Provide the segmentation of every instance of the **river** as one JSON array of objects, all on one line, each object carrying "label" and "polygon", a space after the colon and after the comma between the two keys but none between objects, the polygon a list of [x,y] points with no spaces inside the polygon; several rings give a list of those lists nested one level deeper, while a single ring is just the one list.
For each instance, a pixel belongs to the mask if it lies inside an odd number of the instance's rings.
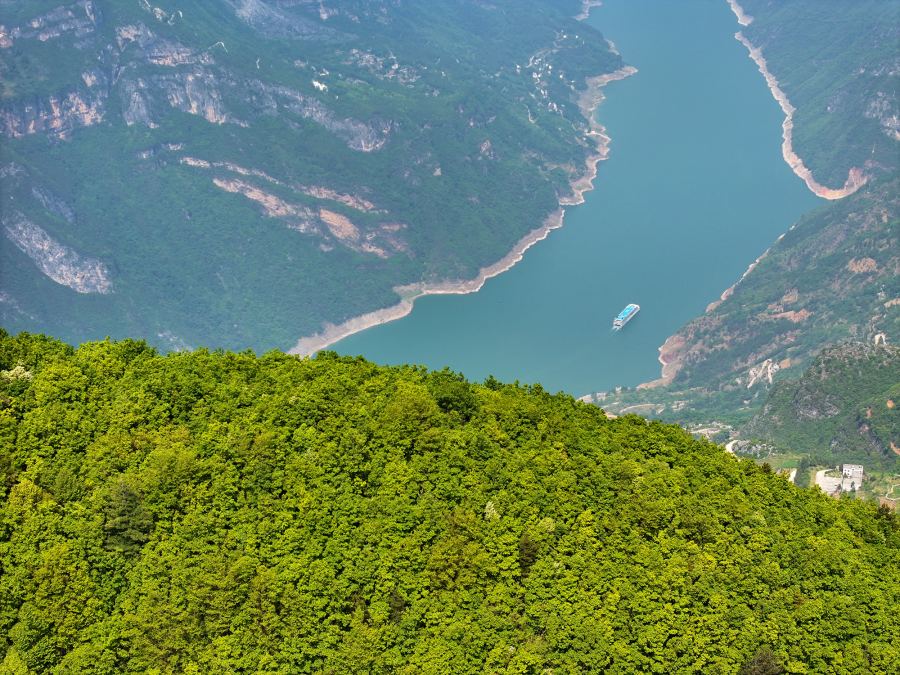
[{"label": "river", "polygon": [[[547,389],[580,395],[621,385],[630,386],[658,377],[657,349],[665,339],[719,296],[790,224],[819,201],[790,170],[781,156],[781,112],[744,47],[732,37],[739,27],[725,0],[605,0],[602,7],[593,10],[588,21],[613,41],[627,63],[638,68],[636,76],[609,84],[597,114],[612,139],[610,159],[600,165],[594,191],[586,193],[586,203],[567,209],[564,226],[530,249],[515,268],[488,281],[478,294],[421,297],[408,317],[348,337],[331,347],[344,354],[361,354],[378,363],[420,363],[436,369],[448,366],[477,381],[491,374],[504,381],[539,382]],[[611,319],[630,301],[641,304],[641,313],[619,333],[610,332]]]}]

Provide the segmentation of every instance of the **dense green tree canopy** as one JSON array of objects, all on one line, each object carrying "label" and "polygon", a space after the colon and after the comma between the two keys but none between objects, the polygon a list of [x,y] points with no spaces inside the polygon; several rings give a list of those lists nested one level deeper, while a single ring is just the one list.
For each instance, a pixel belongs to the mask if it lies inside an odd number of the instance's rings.
[{"label": "dense green tree canopy", "polygon": [[470,383],[449,371],[433,373],[414,367],[385,368],[326,352],[313,359],[200,351],[161,356],[140,342],[94,342],[75,349],[42,337],[0,334],[0,655],[3,672],[536,672],[891,672],[897,664],[900,532],[895,518],[871,504],[827,499],[670,426],[629,416],[609,421],[600,409],[532,386]]}]

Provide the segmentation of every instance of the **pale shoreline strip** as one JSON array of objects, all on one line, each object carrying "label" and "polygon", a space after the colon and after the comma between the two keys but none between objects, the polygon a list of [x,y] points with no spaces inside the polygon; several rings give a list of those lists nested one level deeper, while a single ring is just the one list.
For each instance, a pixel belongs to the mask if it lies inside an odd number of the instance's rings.
[{"label": "pale shoreline strip", "polygon": [[[781,108],[785,116],[782,126],[782,153],[784,160],[796,175],[802,179],[810,191],[822,198],[833,200],[841,199],[850,195],[866,184],[868,178],[860,168],[855,167],[850,170],[844,186],[839,189],[828,188],[818,183],[793,148],[792,138],[793,126],[793,115],[796,109],[790,102],[777,80],[769,70],[761,49],[752,44],[748,38],[739,31],[734,36],[745,48],[763,76],[773,97]],[[676,332],[660,346],[658,359],[661,365],[661,378],[637,385],[643,389],[664,386],[672,382],[682,366],[681,360],[686,341]],[[704,313],[710,313],[732,294],[737,286],[757,265],[769,253],[768,249],[751,264],[738,281],[723,292],[719,299],[709,304]],[[737,0],[726,0],[740,25],[747,26],[753,22],[753,17],[747,14]]]},{"label": "pale shoreline strip", "polygon": [[773,96],[783,111],[785,118],[782,125],[783,133],[782,153],[784,160],[798,177],[804,181],[809,190],[820,197],[831,200],[841,199],[854,193],[867,182],[868,178],[860,167],[852,167],[842,188],[829,188],[818,183],[813,176],[811,171],[793,149],[792,137],[793,127],[793,116],[796,109],[790,102],[774,76],[769,70],[761,49],[755,46],[740,31],[735,34],[735,38],[748,50],[750,58],[755,62],[764,78]]},{"label": "pale shoreline strip", "polygon": [[586,20],[588,17],[592,8],[600,7],[602,4],[602,0],[582,0],[582,8],[579,14],[574,17],[577,20]]},{"label": "pale shoreline strip", "polygon": [[735,0],[728,0],[728,3],[732,11],[736,16],[738,24],[742,26],[748,26],[754,21],[753,17],[747,14],[740,4]]},{"label": "pale shoreline strip", "polygon": [[579,97],[578,104],[588,123],[587,136],[595,139],[597,152],[588,156],[585,163],[585,173],[571,182],[572,194],[559,200],[560,208],[548,215],[540,226],[522,237],[504,257],[492,264],[482,268],[474,278],[468,280],[413,284],[394,288],[401,298],[397,304],[352,318],[340,324],[325,324],[324,329],[315,335],[300,338],[289,353],[306,356],[323,349],[351,335],[369,328],[405,317],[412,311],[415,300],[421,296],[443,294],[466,294],[478,292],[487,280],[509,270],[523,258],[524,254],[530,247],[546,238],[551,231],[563,225],[565,211],[562,207],[584,203],[584,192],[593,189],[593,182],[596,177],[598,163],[608,157],[610,139],[604,126],[594,118],[594,113],[604,98],[602,88],[610,82],[627,78],[638,71],[633,67],[627,66],[614,72],[587,79],[587,88]]},{"label": "pale shoreline strip", "polygon": [[[649,389],[666,386],[672,382],[683,366],[682,360],[684,353],[684,349],[688,344],[687,340],[679,333],[675,333],[667,338],[663,345],[658,348],[658,361],[661,365],[660,378],[637,385],[636,389]],[[771,247],[763,252],[757,259],[752,262],[738,280],[724,291],[718,299],[708,304],[703,314],[708,314],[712,312],[732,295],[737,287],[759,264],[770,253]],[[782,233],[776,240],[775,244],[781,241],[786,234]]]}]

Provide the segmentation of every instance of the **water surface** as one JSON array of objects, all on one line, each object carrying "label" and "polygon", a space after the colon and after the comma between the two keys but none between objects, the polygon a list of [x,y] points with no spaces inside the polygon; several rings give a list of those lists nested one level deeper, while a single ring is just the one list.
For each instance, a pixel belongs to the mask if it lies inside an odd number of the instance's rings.
[{"label": "water surface", "polygon": [[[450,367],[477,381],[491,374],[505,381],[539,382],[552,391],[562,390],[577,395],[621,385],[630,386],[659,376],[657,349],[661,343],[736,280],[748,265],[802,214],[818,202],[780,157],[782,113],[743,47],[732,36],[739,27],[725,1],[605,0],[602,8],[593,10],[589,21],[614,42],[628,64],[638,67],[639,74],[606,87],[607,98],[596,113],[612,138],[611,158],[600,165],[595,185],[583,205],[566,210],[565,226],[531,249],[514,269],[488,281],[479,293],[463,296],[431,296],[418,299],[410,316],[348,337],[332,347],[344,354],[360,354],[379,363],[419,363],[434,368]],[[610,332],[611,319],[630,301],[642,305],[641,313],[619,333]]]}]

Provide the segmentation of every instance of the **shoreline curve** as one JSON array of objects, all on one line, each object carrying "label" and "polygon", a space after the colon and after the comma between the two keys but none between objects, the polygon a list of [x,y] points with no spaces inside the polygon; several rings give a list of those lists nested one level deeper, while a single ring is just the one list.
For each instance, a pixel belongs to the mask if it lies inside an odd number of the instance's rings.
[{"label": "shoreline curve", "polygon": [[[782,157],[795,174],[803,180],[809,190],[820,198],[836,200],[849,196],[866,184],[868,178],[859,167],[852,168],[843,187],[836,189],[823,186],[815,180],[811,171],[793,149],[792,135],[793,129],[793,115],[796,109],[790,102],[777,80],[769,70],[761,49],[754,44],[739,30],[734,36],[745,48],[763,76],[773,97],[781,108],[785,116],[782,126]],[[671,383],[683,365],[682,360],[685,352],[686,340],[677,332],[667,338],[658,349],[658,360],[661,365],[660,378],[636,385],[638,389],[650,389],[667,385]],[[735,289],[768,253],[768,248],[752,263],[736,282],[729,287],[715,300],[707,305],[704,314],[710,313],[729,297]],[[737,0],[727,0],[729,6],[736,17],[739,25],[746,27],[754,21],[754,17],[748,15]],[[785,236],[781,234],[776,242]]]},{"label": "shoreline curve", "polygon": [[[839,188],[829,188],[816,181],[811,171],[793,148],[793,116],[796,110],[781,87],[777,79],[768,68],[768,64],[762,53],[762,49],[754,44],[739,30],[734,37],[748,50],[749,56],[754,62],[763,76],[773,97],[779,105],[785,117],[782,126],[782,155],[784,160],[796,175],[802,179],[809,190],[822,199],[837,200],[849,196],[865,185],[869,178],[860,167],[852,167],[843,186]],[[737,0],[728,0],[729,5],[741,26],[748,26],[755,20],[745,12]]]},{"label": "shoreline curve", "polygon": [[[578,96],[577,103],[588,124],[587,137],[595,139],[596,151],[586,157],[584,173],[570,182],[572,193],[559,199],[559,208],[549,214],[540,226],[523,236],[506,255],[494,263],[481,268],[476,276],[470,279],[431,283],[423,282],[395,287],[394,291],[402,298],[397,304],[351,318],[339,324],[326,323],[321,331],[313,335],[300,338],[288,353],[303,356],[308,356],[358,332],[405,317],[412,311],[416,299],[429,295],[467,294],[479,291],[487,280],[509,270],[522,260],[526,251],[563,225],[566,207],[584,203],[584,193],[592,189],[599,162],[608,158],[610,139],[604,126],[595,119],[594,113],[605,98],[602,90],[610,82],[627,78],[638,71],[632,66],[625,66],[615,71],[586,79],[587,88]],[[597,4],[586,0],[585,12]]]},{"label": "shoreline curve", "polygon": [[738,24],[742,26],[748,26],[753,22],[754,18],[746,13],[742,6],[738,2],[737,0],[727,0],[730,7],[737,19]]},{"label": "shoreline curve", "polygon": [[582,8],[580,12],[574,18],[577,20],[586,20],[590,13],[591,9],[596,8],[602,6],[602,0],[582,0]]}]

